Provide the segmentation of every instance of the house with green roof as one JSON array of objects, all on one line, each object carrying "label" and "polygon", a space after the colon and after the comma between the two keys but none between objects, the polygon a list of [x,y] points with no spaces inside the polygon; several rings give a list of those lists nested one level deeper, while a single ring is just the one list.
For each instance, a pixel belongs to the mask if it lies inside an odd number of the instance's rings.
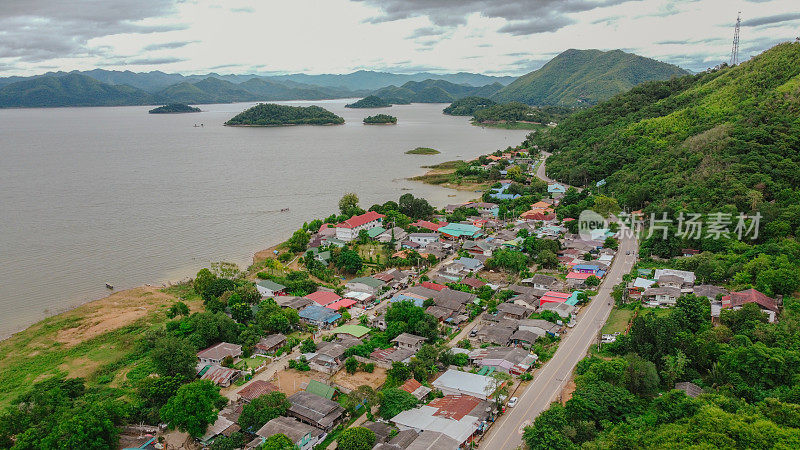
[{"label": "house with green roof", "polygon": [[336,389],[319,381],[313,379],[309,381],[308,385],[305,390],[306,392],[311,393],[326,399],[331,400],[333,399],[336,393]]},{"label": "house with green roof", "polygon": [[375,227],[368,230],[367,229],[367,233],[370,239],[374,239],[378,236],[386,232],[386,229],[382,227]]},{"label": "house with green roof", "polygon": [[386,285],[384,281],[371,277],[358,277],[348,281],[344,287],[350,291],[363,292],[374,294]]},{"label": "house with green roof", "polygon": [[321,262],[326,265],[330,264],[331,257],[331,253],[329,250],[321,251],[319,247],[309,248],[306,254],[311,253],[316,260]]},{"label": "house with green roof", "polygon": [[480,235],[482,230],[478,227],[473,225],[457,223],[451,223],[438,229],[439,233],[448,238],[454,239],[467,238],[472,238]]},{"label": "house with green roof", "polygon": [[256,283],[256,288],[263,298],[273,297],[277,295],[283,295],[286,287],[271,280],[263,280]]}]

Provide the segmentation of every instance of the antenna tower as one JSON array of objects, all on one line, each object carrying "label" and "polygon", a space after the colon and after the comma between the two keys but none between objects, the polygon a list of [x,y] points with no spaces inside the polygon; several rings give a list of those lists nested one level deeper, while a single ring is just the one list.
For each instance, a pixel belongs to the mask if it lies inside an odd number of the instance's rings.
[{"label": "antenna tower", "polygon": [[732,46],[730,65],[733,66],[738,65],[739,61],[739,50],[740,28],[741,20],[740,16],[741,12],[740,10],[737,15],[737,19],[735,27],[735,31]]}]

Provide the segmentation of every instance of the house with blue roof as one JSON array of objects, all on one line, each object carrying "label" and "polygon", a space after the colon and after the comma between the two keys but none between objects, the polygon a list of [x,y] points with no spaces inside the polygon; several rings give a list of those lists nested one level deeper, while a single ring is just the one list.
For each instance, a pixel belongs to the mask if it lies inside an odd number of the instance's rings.
[{"label": "house with blue roof", "polygon": [[390,299],[390,303],[393,303],[406,301],[413,302],[415,306],[422,307],[425,299],[419,297],[405,294],[401,293],[397,293]]},{"label": "house with blue roof", "polygon": [[565,186],[559,183],[548,184],[548,193],[551,194],[564,194],[567,190]]},{"label": "house with blue roof", "polygon": [[457,223],[451,223],[438,229],[439,234],[452,239],[458,239],[463,237],[468,238],[472,238],[481,234],[481,229],[478,227],[473,225]]},{"label": "house with blue roof", "polygon": [[321,328],[325,328],[335,323],[342,315],[333,310],[319,305],[312,304],[299,311],[299,317],[306,322]]}]

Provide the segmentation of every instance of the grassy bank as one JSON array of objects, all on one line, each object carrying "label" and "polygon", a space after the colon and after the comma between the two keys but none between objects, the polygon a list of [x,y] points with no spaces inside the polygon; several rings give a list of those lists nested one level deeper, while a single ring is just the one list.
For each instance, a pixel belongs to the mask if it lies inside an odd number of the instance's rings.
[{"label": "grassy bank", "polygon": [[441,153],[439,151],[432,148],[422,147],[418,147],[414,149],[406,151],[405,153],[407,154],[422,155],[433,155]]},{"label": "grassy bank", "polygon": [[128,388],[128,374],[145,362],[138,356],[135,341],[148,329],[161,326],[167,319],[164,311],[182,296],[192,310],[200,310],[202,302],[189,288],[178,286],[161,290],[153,287],[141,287],[119,292],[64,313],[45,319],[18,333],[0,343],[0,407],[8,406],[18,395],[28,390],[32,383],[56,375],[86,378],[88,387],[103,387],[117,389],[117,395],[124,396]]},{"label": "grassy bank", "polygon": [[410,178],[411,180],[444,187],[456,190],[469,191],[475,191],[487,189],[490,183],[480,180],[474,180],[467,177],[460,177],[455,174],[456,167],[464,161],[456,160],[429,166],[422,166],[422,168],[430,169],[424,174]]}]

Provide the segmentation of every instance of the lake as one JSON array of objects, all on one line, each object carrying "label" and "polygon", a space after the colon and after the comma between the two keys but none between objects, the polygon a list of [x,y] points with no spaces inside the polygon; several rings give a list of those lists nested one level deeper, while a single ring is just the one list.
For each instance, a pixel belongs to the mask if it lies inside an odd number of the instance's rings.
[{"label": "lake", "polygon": [[[521,142],[528,131],[471,127],[467,118],[442,115],[443,104],[417,104],[378,109],[344,109],[351,100],[280,103],[322,106],[347,119],[345,125],[265,128],[224,127],[222,123],[254,103],[202,105],[202,114],[148,115],[149,107],[64,108],[0,110],[0,299],[0,338],[44,318],[107,294],[105,282],[119,289],[184,279],[214,261],[232,261],[246,268],[254,252],[286,240],[303,222],[336,213],[339,198],[346,192],[357,192],[363,208],[394,199],[407,192],[427,198],[434,206],[466,201],[479,194],[454,191],[405,180],[426,171],[419,166],[457,159],[468,159]],[[362,117],[382,112],[398,116],[397,126],[363,126]],[[406,155],[405,151],[419,146],[437,148],[442,154],[432,156]]]}]

